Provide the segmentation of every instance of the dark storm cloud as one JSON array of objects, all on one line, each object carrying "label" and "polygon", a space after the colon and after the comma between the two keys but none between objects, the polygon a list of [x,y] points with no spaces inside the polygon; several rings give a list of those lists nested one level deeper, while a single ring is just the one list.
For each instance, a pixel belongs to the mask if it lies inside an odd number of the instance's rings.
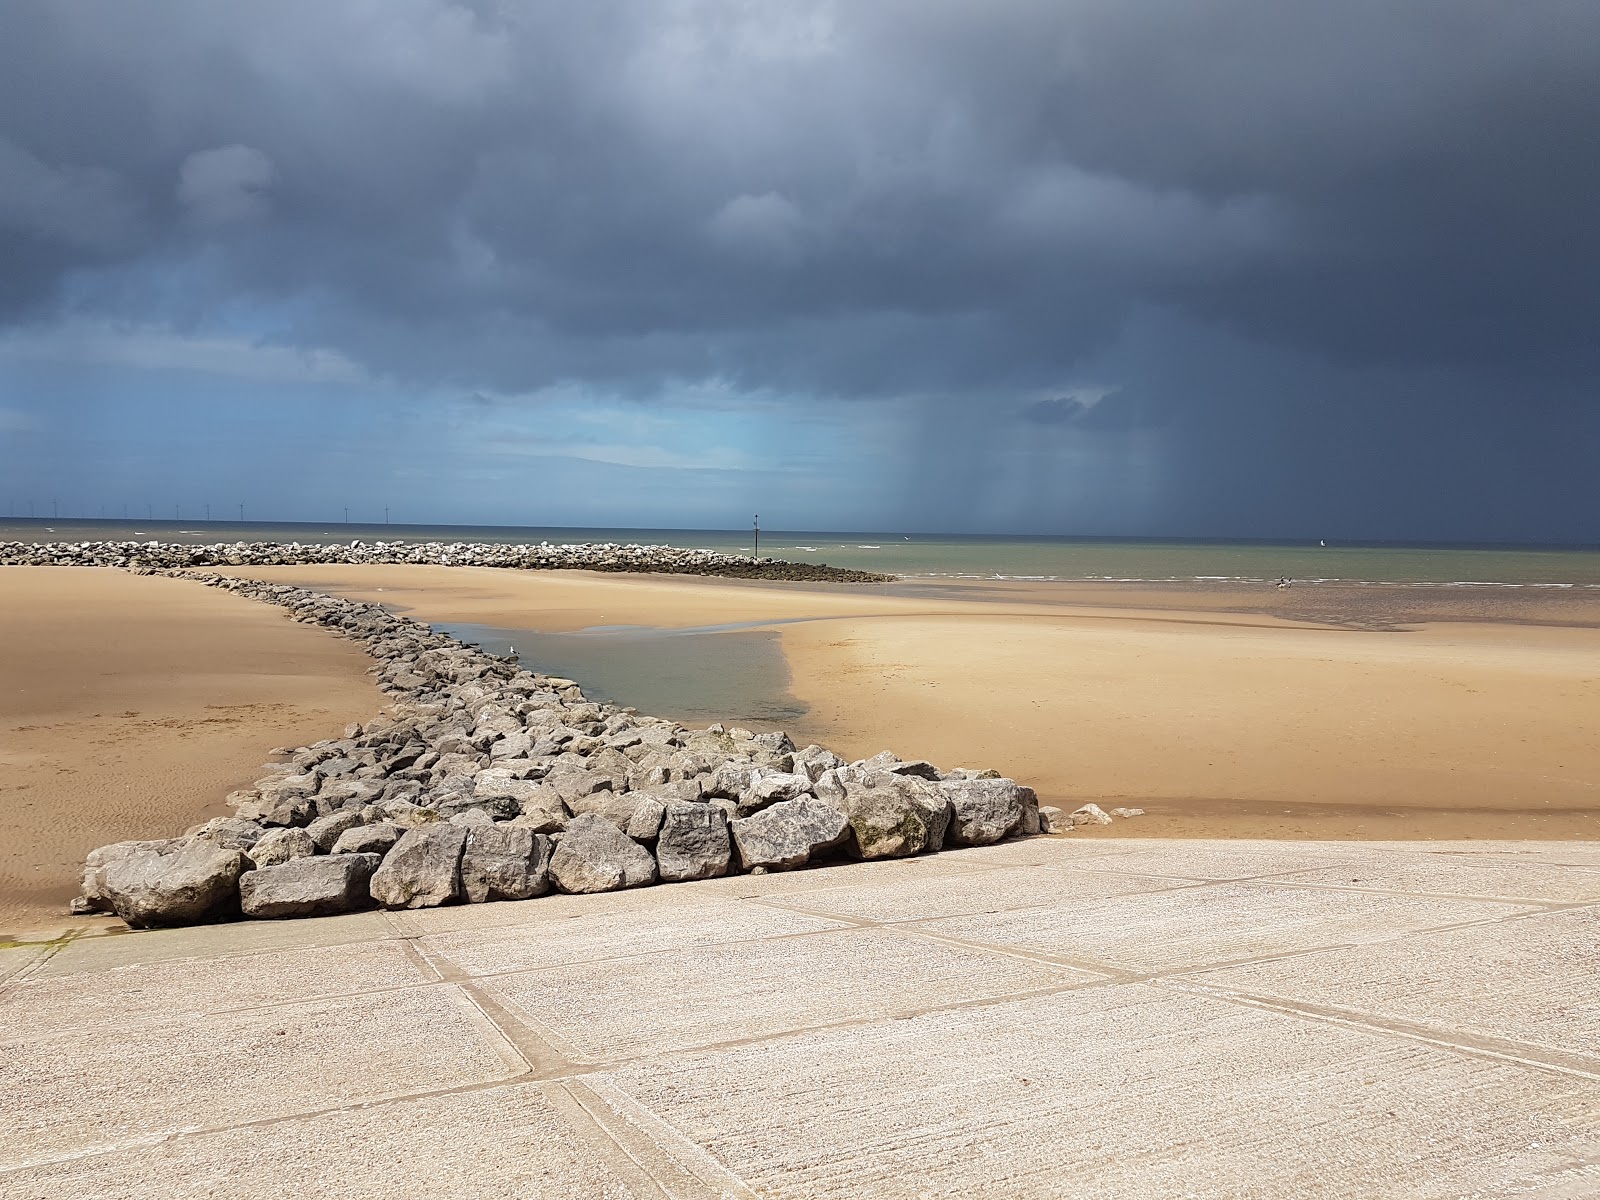
[{"label": "dark storm cloud", "polygon": [[219,317],[258,322],[285,343],[332,348],[396,380],[508,393],[571,378],[649,394],[670,380],[723,379],[739,387],[841,397],[926,395],[933,406],[985,403],[1059,389],[1121,345],[1136,314],[1157,310],[1244,348],[1200,383],[1150,367],[1138,388],[1083,410],[1028,409],[1030,422],[1076,430],[1172,427],[1193,436],[1171,469],[1189,481],[1248,434],[1290,453],[1303,417],[1341,454],[1357,454],[1373,423],[1323,421],[1319,385],[1274,392],[1253,372],[1280,351],[1320,380],[1371,370],[1432,373],[1417,392],[1389,388],[1384,404],[1436,412],[1435,384],[1462,394],[1455,372],[1491,372],[1499,395],[1454,409],[1456,422],[1497,431],[1503,411],[1557,414],[1597,366],[1592,317],[1600,298],[1600,161],[1589,146],[1600,123],[1600,7],[1579,0],[1307,4],[1171,0],[882,0],[872,3],[596,0],[592,3],[296,0],[254,3],[13,0],[0,14],[0,320],[38,324],[68,312],[204,330]]}]

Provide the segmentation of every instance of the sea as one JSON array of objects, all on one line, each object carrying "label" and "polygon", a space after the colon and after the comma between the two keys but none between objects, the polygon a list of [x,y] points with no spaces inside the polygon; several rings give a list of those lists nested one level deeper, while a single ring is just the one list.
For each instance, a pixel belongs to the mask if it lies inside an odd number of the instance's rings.
[{"label": "sea", "polygon": [[[761,531],[760,556],[881,572],[919,579],[1007,579],[1044,581],[1261,582],[1287,578],[1302,582],[1479,587],[1600,588],[1600,547],[1366,543],[1309,540],[1300,542],[914,534],[891,531]],[[588,528],[311,522],[282,523],[12,518],[0,522],[0,541],[138,540],[197,544],[224,541],[261,541],[315,543],[366,542],[623,543],[709,549],[742,555],[757,551],[750,531],[626,528]]]}]

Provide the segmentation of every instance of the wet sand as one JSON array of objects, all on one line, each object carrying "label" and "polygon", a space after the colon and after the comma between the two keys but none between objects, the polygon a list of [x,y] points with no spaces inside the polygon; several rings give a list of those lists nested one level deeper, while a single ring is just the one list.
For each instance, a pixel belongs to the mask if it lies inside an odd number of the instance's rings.
[{"label": "wet sand", "polygon": [[721,580],[419,567],[323,567],[241,571],[390,604],[424,619],[554,631],[621,625],[681,628],[720,625],[765,626],[781,634],[794,694],[810,709],[790,730],[855,757],[888,748],[948,765],[993,766],[1034,785],[1047,803],[1142,806],[1148,815],[1092,835],[1413,838],[1479,837],[1592,838],[1600,834],[1600,603],[1586,594],[1491,589],[1266,587],[984,582],[903,583],[884,588],[758,584]]},{"label": "wet sand", "polygon": [[364,720],[382,709],[385,699],[364,673],[371,663],[358,648],[309,626],[293,623],[281,610],[182,581],[88,568],[7,568],[0,571],[0,938],[59,926],[77,886],[83,855],[95,846],[123,839],[170,836],[228,810],[220,803],[227,792],[255,780],[271,749],[336,736],[350,720]]}]

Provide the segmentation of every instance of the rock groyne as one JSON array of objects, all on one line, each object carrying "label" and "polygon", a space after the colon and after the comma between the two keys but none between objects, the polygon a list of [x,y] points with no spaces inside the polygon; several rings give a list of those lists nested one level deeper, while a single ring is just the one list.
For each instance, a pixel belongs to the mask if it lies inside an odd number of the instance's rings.
[{"label": "rock groyne", "polygon": [[[387,712],[332,739],[287,752],[253,788],[229,796],[236,816],[214,819],[172,839],[120,843],[90,852],[75,912],[112,912],[135,927],[333,914],[371,907],[412,908],[452,903],[531,899],[546,892],[587,893],[747,872],[786,870],[826,861],[902,857],[1040,832],[1042,815],[1032,790],[992,771],[947,770],[887,753],[851,763],[814,744],[798,749],[785,734],[722,728],[692,729],[627,708],[591,702],[574,681],[533,672],[380,607],[299,588],[188,570],[165,572],[287,608],[295,618],[355,639],[378,662],[373,671],[394,702]],[[1046,826],[1062,816],[1045,809]]]},{"label": "rock groyne", "polygon": [[872,583],[893,581],[894,576],[816,564],[752,558],[715,551],[656,545],[597,543],[574,544],[420,543],[360,540],[336,544],[257,542],[196,544],[150,541],[104,541],[32,543],[0,542],[0,566],[98,566],[152,570],[228,567],[379,564],[473,566],[526,570],[568,569],[613,572],[666,573],[772,580]]}]

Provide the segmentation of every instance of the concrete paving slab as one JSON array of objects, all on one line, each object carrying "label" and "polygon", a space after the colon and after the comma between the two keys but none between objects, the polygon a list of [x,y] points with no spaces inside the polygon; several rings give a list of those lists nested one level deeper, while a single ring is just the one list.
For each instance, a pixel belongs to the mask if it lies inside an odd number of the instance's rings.
[{"label": "concrete paving slab", "polygon": [[535,1027],[572,1062],[595,1063],[698,1046],[744,1041],[841,1021],[858,1021],[1104,980],[1103,976],[989,952],[965,949],[886,929],[852,929],[811,935],[706,947],[498,977],[486,984],[487,990]]},{"label": "concrete paving slab", "polygon": [[1078,964],[1139,972],[1165,972],[1342,944],[1379,941],[1403,932],[1498,918],[1528,909],[1506,903],[1430,897],[1404,897],[1254,883],[1232,883],[1161,892],[1136,893],[1104,900],[1059,904],[1018,912],[940,919],[917,926],[928,933],[1065,957]]},{"label": "concrete paving slab", "polygon": [[289,1185],[311,1196],[919,1197],[946,1196],[1403,1200],[1514,1196],[1564,1200],[1600,1195],[1600,944],[1595,907],[1560,907],[1589,896],[1600,848],[1551,843],[1191,843],[1082,837],[1018,842],[934,856],[585,897],[81,939],[47,956],[16,946],[0,953],[0,1143],[0,1195],[279,1196]]},{"label": "concrete paving slab", "polygon": [[335,1000],[224,1013],[178,1022],[120,1028],[108,1022],[92,1039],[77,1031],[6,1037],[0,1044],[9,1130],[0,1147],[0,1169],[31,1164],[185,1130],[256,1121],[405,1094],[502,1079],[523,1069],[521,1061],[455,987],[431,986]]},{"label": "concrete paving slab", "polygon": [[[1077,865],[1089,869],[1219,881],[1255,879],[1339,866],[1351,856],[1345,847],[1322,842],[1303,847],[1284,843],[1157,840],[1142,840],[1132,843],[1124,839],[1116,843],[1084,841],[1076,845],[1120,845],[1128,848],[1113,855],[1095,856],[1080,853]],[[1052,848],[1071,843],[1068,839],[1051,839],[1044,844]],[[1061,859],[1042,858],[1043,865],[1056,865]]]},{"label": "concrete paving slab", "polygon": [[100,974],[95,988],[84,988],[81,973],[25,979],[0,992],[0,1025],[28,1038],[76,1029],[98,1031],[107,1022],[106,995],[116,996],[115,1021],[119,1029],[148,1022],[188,1020],[197,1015],[414,986],[429,980],[399,942],[390,941],[199,959],[176,959],[114,967]]},{"label": "concrete paving slab", "polygon": [[1435,1030],[1452,1040],[1501,1039],[1554,1053],[1586,1058],[1600,1074],[1600,909],[1582,908],[1544,913],[1382,944],[1201,973],[1187,978],[1206,987],[1359,1014],[1377,1022],[1404,1022]]},{"label": "concrete paving slab", "polygon": [[19,975],[48,954],[54,947],[44,944],[30,943],[16,946],[0,948],[0,984],[13,977]]},{"label": "concrete paving slab", "polygon": [[261,921],[136,932],[74,940],[50,958],[36,973],[53,976],[86,971],[98,971],[121,965],[277,949],[345,944],[393,936],[394,929],[381,913],[371,912],[331,917],[284,921]]},{"label": "concrete paving slab", "polygon": [[978,872],[934,874],[931,878],[905,879],[846,887],[834,887],[776,896],[767,902],[811,911],[879,922],[905,921],[1042,906],[1067,900],[1092,899],[1183,886],[1187,882],[1159,877],[1144,877],[1051,867],[1019,867]]},{"label": "concrete paving slab", "polygon": [[1303,872],[1285,878],[1285,882],[1330,887],[1383,890],[1417,894],[1437,894],[1554,903],[1572,903],[1600,900],[1600,869],[1489,857],[1452,857],[1422,853],[1396,853],[1349,861],[1341,866]]},{"label": "concrete paving slab", "polygon": [[11,1200],[57,1200],[68,1196],[153,1200],[194,1197],[278,1200],[288,1193],[320,1200],[363,1200],[370,1197],[470,1197],[474,1200],[624,1200],[661,1195],[651,1181],[587,1125],[569,1122],[537,1086],[521,1085],[426,1097],[206,1133],[175,1136],[161,1143],[29,1168],[0,1177],[0,1190]]},{"label": "concrete paving slab", "polygon": [[665,949],[678,953],[728,942],[738,942],[838,928],[842,922],[737,901],[723,900],[710,903],[659,905],[638,911],[575,915],[529,902],[526,906],[528,920],[516,926],[438,934],[420,940],[426,954],[447,960],[466,975],[475,976],[623,957]]},{"label": "concrete paving slab", "polygon": [[1600,1122],[1600,1082],[1565,1077],[1208,999],[1125,984],[820,1032],[617,1070],[604,1076],[617,1106],[637,1105],[674,1126],[762,1195],[825,1197],[1071,1196],[1078,1200],[1185,1197],[1279,1200],[1290,1197],[1428,1198],[1508,1194],[1523,1183],[1581,1169]]}]

